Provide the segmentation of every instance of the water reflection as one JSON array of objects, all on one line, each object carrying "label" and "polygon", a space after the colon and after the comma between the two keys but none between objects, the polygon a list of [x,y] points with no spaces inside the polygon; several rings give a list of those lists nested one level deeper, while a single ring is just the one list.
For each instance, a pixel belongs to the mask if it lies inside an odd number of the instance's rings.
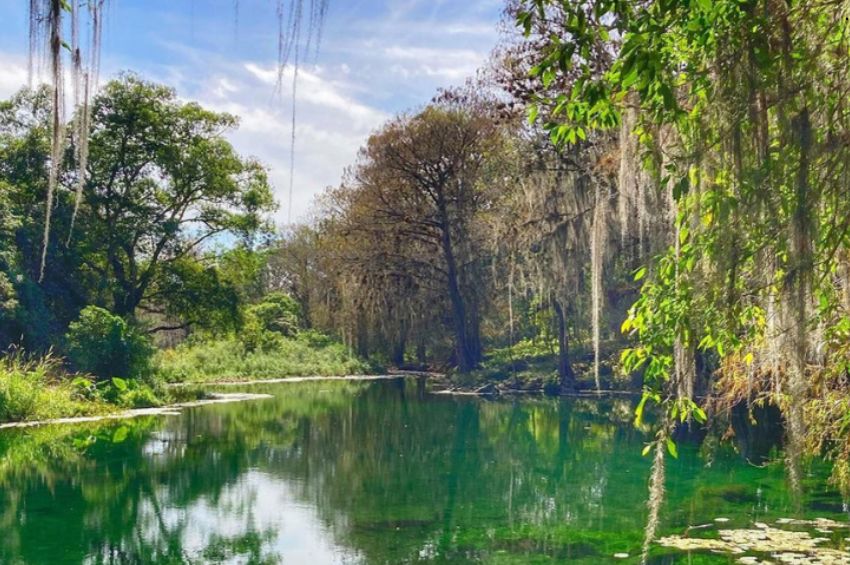
[{"label": "water reflection", "polygon": [[[429,396],[415,381],[288,384],[257,388],[276,396],[270,400],[198,408],[178,417],[156,418],[113,424],[46,428],[0,434],[0,563],[400,563],[424,560],[517,562],[557,560],[597,563],[619,552],[637,554],[641,542],[649,462],[640,456],[644,433],[633,428],[631,399],[487,401]],[[683,447],[680,459],[670,463],[664,529],[680,533],[685,527],[723,516],[742,523],[782,515],[789,507],[781,467],[753,468],[731,453],[717,453],[708,467],[693,447]],[[818,476],[811,477],[812,504],[831,496]],[[674,559],[661,551],[656,557],[662,561]]]}]

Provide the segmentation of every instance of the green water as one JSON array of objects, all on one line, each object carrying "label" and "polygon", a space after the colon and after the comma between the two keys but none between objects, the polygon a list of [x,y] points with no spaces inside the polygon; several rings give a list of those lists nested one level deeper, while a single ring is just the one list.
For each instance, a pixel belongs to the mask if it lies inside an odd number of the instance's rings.
[{"label": "green water", "polygon": [[[52,564],[91,563],[382,563],[438,562],[539,563],[558,562],[607,563],[620,551],[633,556],[619,562],[636,563],[641,544],[649,463],[640,453],[647,436],[632,427],[633,400],[488,400],[428,395],[414,380],[362,383],[310,383],[271,385],[250,389],[275,395],[272,399],[191,409],[181,415],[85,426],[58,426],[0,433],[0,563]],[[754,520],[772,521],[792,512],[782,466],[753,467],[728,448],[702,455],[696,446],[682,445],[679,459],[669,463],[662,533],[682,533],[687,526],[729,517],[728,526],[750,526]],[[807,476],[804,515],[846,520],[839,497],[827,487],[818,465]],[[685,554],[659,548],[652,551],[655,563],[734,563],[732,556]]]}]

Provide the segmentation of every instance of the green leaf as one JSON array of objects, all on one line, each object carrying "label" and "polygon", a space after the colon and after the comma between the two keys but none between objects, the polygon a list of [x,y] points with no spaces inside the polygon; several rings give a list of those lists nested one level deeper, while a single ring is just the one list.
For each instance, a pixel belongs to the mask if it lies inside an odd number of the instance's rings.
[{"label": "green leaf", "polygon": [[76,388],[83,388],[88,387],[92,385],[92,381],[86,378],[81,376],[77,376],[71,381],[71,385]]},{"label": "green leaf", "polygon": [[128,437],[129,429],[127,426],[120,426],[114,433],[111,439],[112,443],[122,443]]},{"label": "green leaf", "polygon": [[675,443],[671,438],[667,438],[666,443],[667,449],[671,456],[675,458],[678,458],[678,454],[677,447]]},{"label": "green leaf", "polygon": [[653,443],[649,443],[643,448],[642,453],[643,456],[647,456],[650,452],[652,448]]},{"label": "green leaf", "polygon": [[673,196],[676,201],[679,201],[681,197],[689,192],[690,182],[687,176],[684,176],[674,185],[673,190]]},{"label": "green leaf", "polygon": [[635,418],[634,425],[639,426],[642,422],[643,413],[645,408],[646,403],[649,398],[649,394],[645,393],[644,394],[635,410]]},{"label": "green leaf", "polygon": [[123,392],[128,389],[128,385],[127,381],[119,377],[115,377],[111,379],[112,384],[118,391]]}]

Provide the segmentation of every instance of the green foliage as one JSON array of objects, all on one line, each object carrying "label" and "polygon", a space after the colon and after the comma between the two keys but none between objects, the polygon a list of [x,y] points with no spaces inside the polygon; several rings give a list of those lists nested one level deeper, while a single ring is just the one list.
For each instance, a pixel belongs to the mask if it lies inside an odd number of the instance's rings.
[{"label": "green foliage", "polygon": [[13,317],[18,304],[16,291],[12,281],[16,275],[17,253],[14,241],[15,230],[20,224],[20,220],[13,213],[10,197],[11,189],[0,179],[0,321],[8,320]]},{"label": "green foliage", "polygon": [[96,402],[81,402],[75,393],[75,386],[56,377],[61,374],[61,364],[54,358],[50,356],[34,360],[28,359],[22,354],[14,352],[0,360],[0,422],[35,420],[96,413],[104,411],[104,407]]},{"label": "green foliage", "polygon": [[152,294],[158,297],[163,297],[163,308],[161,312],[172,319],[183,321],[187,326],[215,333],[224,333],[234,330],[240,324],[240,298],[237,290],[230,281],[223,280],[218,267],[207,265],[195,258],[183,257],[164,266],[154,286]]},{"label": "green foliage", "polygon": [[218,254],[216,262],[218,274],[222,282],[234,289],[242,303],[253,303],[261,300],[263,296],[265,283],[264,274],[268,267],[269,255],[268,250],[256,250],[246,245],[237,245]]},{"label": "green foliage", "polygon": [[129,408],[156,407],[162,404],[161,400],[150,386],[135,379],[127,380],[116,377],[114,377],[108,381],[104,381],[99,389],[100,397],[105,401],[118,406]]},{"label": "green foliage", "polygon": [[350,355],[343,345],[329,340],[317,338],[314,332],[305,332],[294,339],[279,336],[269,347],[247,350],[241,339],[235,337],[213,340],[189,341],[173,349],[160,352],[156,358],[157,373],[167,382],[202,382],[320,375],[327,376],[337,376],[368,373],[371,368],[367,363]]},{"label": "green foliage", "polygon": [[120,375],[126,378],[136,378],[149,376],[150,370],[151,346],[148,337],[121,318],[99,307],[90,306],[83,309],[78,320],[72,323],[66,336],[70,361],[77,370],[94,375],[102,381]]},{"label": "green foliage", "polygon": [[488,353],[485,361],[482,366],[486,368],[500,366],[506,366],[518,360],[526,360],[544,357],[551,358],[557,347],[557,343],[552,337],[545,339],[524,339],[519,341],[511,346],[492,350]]},{"label": "green foliage", "polygon": [[239,335],[246,350],[250,352],[257,350],[269,351],[279,347],[283,337],[292,337],[296,335],[299,329],[300,307],[296,301],[286,294],[278,292],[267,294],[260,303],[245,308],[244,325]]},{"label": "green foliage", "polygon": [[204,253],[203,246],[224,233],[250,251],[254,236],[269,230],[264,215],[275,207],[264,168],[255,161],[241,158],[222,134],[238,125],[235,117],[202,109],[199,105],[180,101],[172,89],[142,80],[132,74],[108,83],[92,101],[92,123],[83,195],[73,233],[69,233],[78,183],[76,140],[67,140],[64,172],[59,177],[51,223],[54,234],[47,249],[47,265],[43,281],[35,282],[45,220],[43,208],[50,162],[51,131],[49,91],[23,91],[0,105],[0,321],[0,340],[5,343],[21,341],[31,351],[61,345],[61,335],[85,306],[96,303],[129,320],[139,314],[139,306],[180,324],[218,332],[229,332],[239,325],[239,301],[249,293],[241,287],[237,265],[224,275],[215,260]]},{"label": "green foliage", "polygon": [[70,383],[73,396],[77,399],[90,402],[102,402],[125,408],[140,408],[162,406],[163,398],[169,395],[164,391],[156,391],[148,384],[134,379],[126,380],[119,377],[114,377],[108,380],[94,381],[84,376],[76,376]]}]

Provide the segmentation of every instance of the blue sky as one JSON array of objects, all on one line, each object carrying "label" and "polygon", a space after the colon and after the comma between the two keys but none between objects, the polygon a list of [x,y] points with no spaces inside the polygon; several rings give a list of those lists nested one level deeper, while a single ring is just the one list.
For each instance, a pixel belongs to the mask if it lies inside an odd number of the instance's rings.
[{"label": "blue sky", "polygon": [[[304,219],[316,194],[339,181],[346,166],[353,164],[358,149],[372,131],[392,115],[417,108],[428,102],[440,87],[459,85],[485,63],[496,42],[504,0],[331,0],[319,53],[301,66],[297,112],[297,149],[292,219]],[[288,89],[276,94],[277,26],[275,0],[239,0],[237,17],[234,0],[110,0],[103,43],[103,81],[126,69],[177,88],[180,97],[196,100],[208,107],[238,115],[242,126],[229,137],[242,154],[258,158],[268,166],[281,208],[275,218],[286,220],[289,171],[289,130],[291,99]],[[4,22],[0,42],[0,97],[6,97],[27,83],[28,3],[23,0],[0,0],[0,22]],[[292,74],[286,69],[284,81]]]}]

